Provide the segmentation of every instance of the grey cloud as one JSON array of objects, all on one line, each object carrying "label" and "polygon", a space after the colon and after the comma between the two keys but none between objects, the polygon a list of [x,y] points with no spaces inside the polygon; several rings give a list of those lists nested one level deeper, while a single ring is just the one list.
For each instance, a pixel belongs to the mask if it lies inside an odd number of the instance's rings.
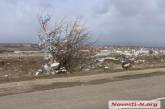
[{"label": "grey cloud", "polygon": [[106,14],[109,10],[109,8],[111,4],[110,5],[111,0],[102,0],[100,4],[99,2],[98,5],[97,5],[93,8],[96,15],[97,14]]},{"label": "grey cloud", "polygon": [[66,16],[67,18],[72,20],[78,16],[81,16],[91,32],[94,38],[98,38],[99,43],[110,43],[108,44],[115,43],[138,43],[136,42],[143,43],[165,43],[164,33],[165,34],[164,27],[165,29],[165,4],[164,0],[89,0],[47,0],[2,0],[0,6],[0,21],[1,25],[0,26],[1,30],[0,31],[0,41],[9,41],[8,38],[12,41],[37,41],[37,34],[39,30],[39,26],[36,18],[38,13],[43,9],[47,10],[54,16],[55,20],[57,20]]},{"label": "grey cloud", "polygon": [[99,33],[100,38],[101,42],[108,42],[104,40],[106,40],[110,43],[111,42],[142,42],[159,43],[163,43],[165,40],[164,36],[165,32],[163,31],[165,26],[165,13],[160,5],[161,0],[110,0],[112,1],[108,2],[112,4],[108,6],[107,11],[107,12],[100,16],[99,21],[100,21],[97,26],[96,28],[100,28],[101,33]]}]

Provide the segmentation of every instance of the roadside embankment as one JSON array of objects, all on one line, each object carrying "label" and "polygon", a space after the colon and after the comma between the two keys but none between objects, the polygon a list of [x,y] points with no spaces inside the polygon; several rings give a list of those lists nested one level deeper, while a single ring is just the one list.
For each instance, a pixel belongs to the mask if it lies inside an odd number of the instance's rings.
[{"label": "roadside embankment", "polygon": [[131,71],[127,71],[111,73],[106,73],[98,74],[83,76],[75,76],[67,77],[43,79],[39,79],[24,81],[15,82],[5,83],[0,84],[0,96],[4,96],[5,95],[21,93],[26,92],[30,92],[38,90],[45,90],[58,88],[62,88],[75,86],[80,85],[86,85],[103,83],[108,82],[125,80],[129,79],[133,79],[137,78],[146,77],[152,76],[161,75],[165,74],[165,68],[153,68],[155,69],[150,69]]}]

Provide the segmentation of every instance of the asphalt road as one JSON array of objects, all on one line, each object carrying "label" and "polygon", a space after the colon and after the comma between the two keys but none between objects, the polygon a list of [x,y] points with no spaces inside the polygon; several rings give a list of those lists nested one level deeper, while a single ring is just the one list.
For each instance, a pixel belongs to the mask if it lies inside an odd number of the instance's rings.
[{"label": "asphalt road", "polygon": [[[57,89],[50,90],[40,91],[29,93],[25,93],[13,95],[4,96],[0,97],[0,109],[108,109],[108,101],[111,100],[149,100],[158,98],[163,97],[165,97],[165,75],[161,75],[159,76],[154,76],[150,77],[133,79],[120,81],[110,82],[102,84],[90,85],[84,85],[72,87]],[[165,105],[165,100],[163,100],[162,104]],[[165,109],[162,105],[161,109]]]}]

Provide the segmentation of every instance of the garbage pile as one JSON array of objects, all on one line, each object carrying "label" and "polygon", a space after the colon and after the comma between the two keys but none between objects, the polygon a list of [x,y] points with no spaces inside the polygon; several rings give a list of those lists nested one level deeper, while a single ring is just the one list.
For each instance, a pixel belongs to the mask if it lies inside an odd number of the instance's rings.
[{"label": "garbage pile", "polygon": [[60,67],[60,63],[55,61],[55,59],[54,61],[51,55],[46,55],[44,59],[45,59],[46,63],[44,65],[43,64],[41,69],[37,69],[39,70],[35,73],[35,76],[39,76],[39,74],[52,75],[53,75],[61,73],[67,73],[67,71],[65,67]]}]

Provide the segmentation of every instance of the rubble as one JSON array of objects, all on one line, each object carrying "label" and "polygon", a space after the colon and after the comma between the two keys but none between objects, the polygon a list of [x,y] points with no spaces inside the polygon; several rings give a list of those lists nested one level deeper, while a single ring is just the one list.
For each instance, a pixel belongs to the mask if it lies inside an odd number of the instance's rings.
[{"label": "rubble", "polygon": [[[97,47],[99,48],[94,48],[93,52],[92,52],[93,54],[89,56],[89,60],[84,64],[83,62],[77,69],[87,72],[87,71],[96,70],[100,69],[106,71],[112,70],[129,68],[131,65],[134,68],[141,66],[148,65],[148,63],[152,62],[152,59],[156,59],[155,60],[153,60],[158,62],[160,60],[161,64],[165,62],[165,58],[162,56],[165,56],[165,49],[147,48],[139,47],[135,48],[137,47],[128,48],[130,47]],[[47,74],[54,75],[60,73],[64,73],[68,71],[66,69],[62,67],[60,69],[60,63],[53,60],[51,55],[47,53],[45,57],[45,60],[47,60],[47,64],[45,64],[43,68],[44,68],[45,71],[42,71],[43,74]],[[83,49],[79,52],[90,54],[91,51],[87,49]],[[122,64],[127,61],[131,63],[128,63]],[[64,40],[65,43],[68,40]],[[160,59],[158,61],[157,58],[159,58]]]},{"label": "rubble", "polygon": [[43,73],[41,74],[51,75],[49,74],[54,75],[59,73],[63,73],[67,72],[66,68],[64,67],[59,68],[60,64],[61,63],[54,61],[56,62],[53,62],[52,57],[49,55],[48,55],[43,58],[46,60],[48,60],[48,62],[43,65],[41,69],[38,70],[35,74],[35,76],[39,76],[39,74]]},{"label": "rubble", "polygon": [[35,74],[36,78],[38,76],[40,72],[37,71]]},{"label": "rubble", "polygon": [[47,74],[50,74],[51,69],[50,65],[46,64],[43,66],[43,72]]},{"label": "rubble", "polygon": [[107,66],[104,67],[104,72],[109,70],[109,67]]},{"label": "rubble", "polygon": [[7,74],[4,75],[5,78],[9,78],[9,75]]},{"label": "rubble", "polygon": [[59,63],[57,62],[53,63],[49,66],[54,69],[58,69],[58,68],[60,64],[61,63]]},{"label": "rubble", "polygon": [[86,71],[86,72],[91,70],[88,68],[87,68],[83,70]]},{"label": "rubble", "polygon": [[126,61],[122,63],[122,68],[127,70],[128,69],[133,65],[129,62]]},{"label": "rubble", "polygon": [[41,73],[42,73],[42,69],[39,69],[35,74],[35,76],[38,76],[40,72]]},{"label": "rubble", "polygon": [[133,61],[136,63],[145,63],[145,60],[135,60],[137,61]]}]

